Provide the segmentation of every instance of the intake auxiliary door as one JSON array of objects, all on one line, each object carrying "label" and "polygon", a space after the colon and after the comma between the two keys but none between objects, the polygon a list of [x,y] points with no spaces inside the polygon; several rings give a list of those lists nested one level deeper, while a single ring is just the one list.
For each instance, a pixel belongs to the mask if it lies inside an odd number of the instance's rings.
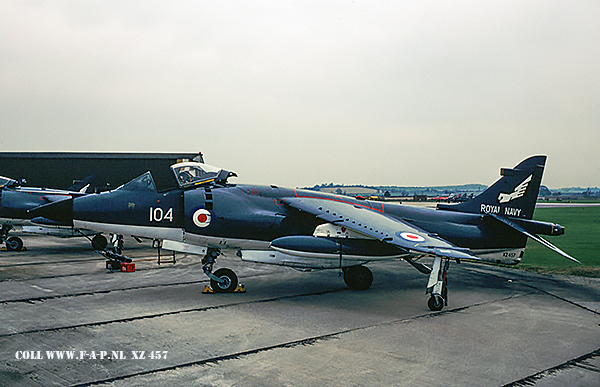
[{"label": "intake auxiliary door", "polygon": [[271,240],[276,234],[276,226],[281,223],[282,217],[280,207],[276,206],[274,198],[249,194],[238,187],[222,187],[198,189],[184,191],[184,226],[187,233],[209,236],[216,236],[220,238],[230,238],[256,240]]}]

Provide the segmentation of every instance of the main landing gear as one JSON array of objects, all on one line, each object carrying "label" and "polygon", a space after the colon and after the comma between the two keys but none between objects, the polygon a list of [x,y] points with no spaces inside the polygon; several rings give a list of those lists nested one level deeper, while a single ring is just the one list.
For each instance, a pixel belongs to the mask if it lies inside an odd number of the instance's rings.
[{"label": "main landing gear", "polygon": [[22,239],[18,237],[14,236],[9,237],[9,232],[12,230],[13,226],[9,224],[2,224],[0,231],[0,243],[5,243],[6,249],[10,251],[22,251],[24,246]]},{"label": "main landing gear", "polygon": [[202,268],[204,272],[210,279],[210,286],[206,287],[203,293],[222,293],[245,292],[243,285],[238,284],[238,278],[233,270],[226,268],[220,268],[212,272],[214,263],[216,262],[216,259],[221,253],[219,249],[212,248],[208,248],[207,254],[205,256],[202,260]]},{"label": "main landing gear", "polygon": [[344,277],[344,281],[349,288],[353,290],[367,290],[371,285],[373,281],[373,275],[370,269],[366,267],[361,265],[347,267],[342,269]]},{"label": "main landing gear", "polygon": [[438,257],[435,257],[432,269],[430,275],[427,287],[426,294],[432,294],[427,303],[430,310],[434,311],[438,311],[442,310],[444,306],[447,306],[448,297],[447,296],[447,271],[449,267],[449,260]]}]

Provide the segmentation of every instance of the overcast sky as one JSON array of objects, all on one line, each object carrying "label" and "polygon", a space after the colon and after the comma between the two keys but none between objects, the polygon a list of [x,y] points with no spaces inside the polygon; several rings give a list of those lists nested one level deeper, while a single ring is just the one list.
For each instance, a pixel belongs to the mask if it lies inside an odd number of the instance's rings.
[{"label": "overcast sky", "polygon": [[512,167],[531,154],[549,155],[543,183],[549,187],[600,186],[600,1],[376,1],[372,0],[338,1],[18,1],[0,1],[0,151],[203,152],[208,163],[238,172],[238,183],[274,184],[291,187],[328,183],[377,185],[437,185],[475,183],[490,184],[498,178],[499,167]]}]

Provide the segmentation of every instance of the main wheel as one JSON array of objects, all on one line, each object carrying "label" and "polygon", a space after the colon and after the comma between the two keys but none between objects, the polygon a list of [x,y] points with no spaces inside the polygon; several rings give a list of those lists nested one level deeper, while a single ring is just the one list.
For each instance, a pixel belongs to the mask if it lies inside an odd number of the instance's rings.
[{"label": "main wheel", "polygon": [[438,311],[442,310],[444,305],[444,301],[441,296],[437,295],[432,295],[428,301],[428,306],[431,311]]},{"label": "main wheel", "polygon": [[211,287],[215,293],[231,293],[237,288],[238,284],[238,278],[236,274],[231,270],[227,268],[220,268],[215,271],[214,275],[225,281],[222,284],[212,279],[210,281]]},{"label": "main wheel", "polygon": [[364,266],[359,265],[349,267],[344,270],[344,280],[346,284],[350,289],[355,290],[367,290],[371,285],[373,281],[373,277],[372,273],[370,269]]},{"label": "main wheel", "polygon": [[100,250],[100,251],[105,249],[108,243],[106,238],[101,234],[96,234],[92,239],[92,248],[95,250]]},{"label": "main wheel", "polygon": [[12,236],[7,239],[5,243],[6,245],[7,250],[12,251],[21,251],[23,248],[23,241],[18,237]]}]

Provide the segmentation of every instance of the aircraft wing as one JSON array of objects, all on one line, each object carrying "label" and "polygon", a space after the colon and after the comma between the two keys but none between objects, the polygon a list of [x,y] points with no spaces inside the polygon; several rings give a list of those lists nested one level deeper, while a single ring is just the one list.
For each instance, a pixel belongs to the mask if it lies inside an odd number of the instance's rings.
[{"label": "aircraft wing", "polygon": [[338,225],[357,232],[369,237],[394,245],[412,253],[432,255],[446,258],[480,260],[467,249],[458,247],[442,239],[414,227],[405,222],[387,216],[369,208],[353,204],[318,198],[294,198],[284,198],[284,203],[291,207],[311,214],[322,220]]}]

